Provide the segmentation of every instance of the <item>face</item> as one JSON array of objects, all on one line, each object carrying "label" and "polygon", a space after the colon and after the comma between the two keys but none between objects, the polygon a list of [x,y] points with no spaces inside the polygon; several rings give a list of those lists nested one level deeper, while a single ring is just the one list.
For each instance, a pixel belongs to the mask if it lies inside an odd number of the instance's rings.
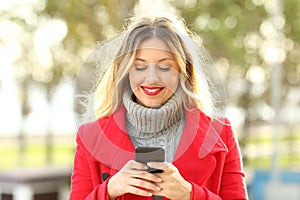
[{"label": "face", "polygon": [[137,50],[135,59],[134,64],[132,68],[129,73],[129,79],[131,88],[136,97],[137,103],[138,103],[146,107],[159,107],[163,105],[174,93],[178,87],[179,79],[179,67],[166,44],[162,40],[155,38],[151,38],[142,42],[139,47],[139,50]]}]

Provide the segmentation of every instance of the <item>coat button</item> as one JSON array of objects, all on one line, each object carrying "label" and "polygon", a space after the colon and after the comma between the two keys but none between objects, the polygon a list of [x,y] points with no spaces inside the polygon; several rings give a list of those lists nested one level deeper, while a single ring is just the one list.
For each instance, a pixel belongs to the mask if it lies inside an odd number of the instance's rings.
[{"label": "coat button", "polygon": [[105,181],[109,178],[109,174],[105,172],[104,173],[103,172],[101,176],[103,181]]}]

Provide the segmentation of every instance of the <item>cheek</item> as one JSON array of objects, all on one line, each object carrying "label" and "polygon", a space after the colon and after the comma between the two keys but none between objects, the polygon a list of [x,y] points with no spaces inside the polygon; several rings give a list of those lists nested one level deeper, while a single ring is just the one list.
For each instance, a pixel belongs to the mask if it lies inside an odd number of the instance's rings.
[{"label": "cheek", "polygon": [[138,75],[138,74],[133,71],[131,72],[129,72],[129,78],[130,86],[133,91],[140,85],[142,81],[142,77]]},{"label": "cheek", "polygon": [[179,77],[178,73],[176,74],[170,75],[170,74],[165,76],[163,79],[165,81],[163,81],[165,86],[169,88],[170,90],[175,91],[177,88],[179,81]]}]

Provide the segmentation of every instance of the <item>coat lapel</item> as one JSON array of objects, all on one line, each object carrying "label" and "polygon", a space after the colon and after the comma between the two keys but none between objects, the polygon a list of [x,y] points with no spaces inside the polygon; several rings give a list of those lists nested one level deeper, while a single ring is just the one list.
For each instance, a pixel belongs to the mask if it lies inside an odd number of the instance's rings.
[{"label": "coat lapel", "polygon": [[[213,173],[216,167],[217,161],[215,155],[219,152],[223,152],[227,150],[225,144],[221,138],[221,134],[222,130],[220,129],[219,124],[214,124],[208,117],[198,110],[194,111],[186,111],[186,125],[183,131],[182,138],[180,142],[177,150],[175,156],[173,164],[177,167],[184,178],[188,180],[193,181],[199,185],[203,185]],[[216,126],[217,125],[217,128],[213,128]]]},{"label": "coat lapel", "polygon": [[134,159],[134,147],[128,135],[125,131],[125,110],[122,106],[115,114],[109,117],[101,119],[97,121],[98,136],[96,140],[97,140],[94,147],[92,151],[92,155],[98,160],[107,166],[115,170],[119,170],[126,164],[128,160]]}]

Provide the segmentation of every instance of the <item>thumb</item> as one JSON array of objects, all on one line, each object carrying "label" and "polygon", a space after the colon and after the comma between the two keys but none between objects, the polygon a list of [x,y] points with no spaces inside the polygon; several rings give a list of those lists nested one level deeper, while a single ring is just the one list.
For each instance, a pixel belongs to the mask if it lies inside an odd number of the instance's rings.
[{"label": "thumb", "polygon": [[171,165],[170,163],[164,162],[147,162],[147,166],[151,168],[160,169],[164,169]]}]

